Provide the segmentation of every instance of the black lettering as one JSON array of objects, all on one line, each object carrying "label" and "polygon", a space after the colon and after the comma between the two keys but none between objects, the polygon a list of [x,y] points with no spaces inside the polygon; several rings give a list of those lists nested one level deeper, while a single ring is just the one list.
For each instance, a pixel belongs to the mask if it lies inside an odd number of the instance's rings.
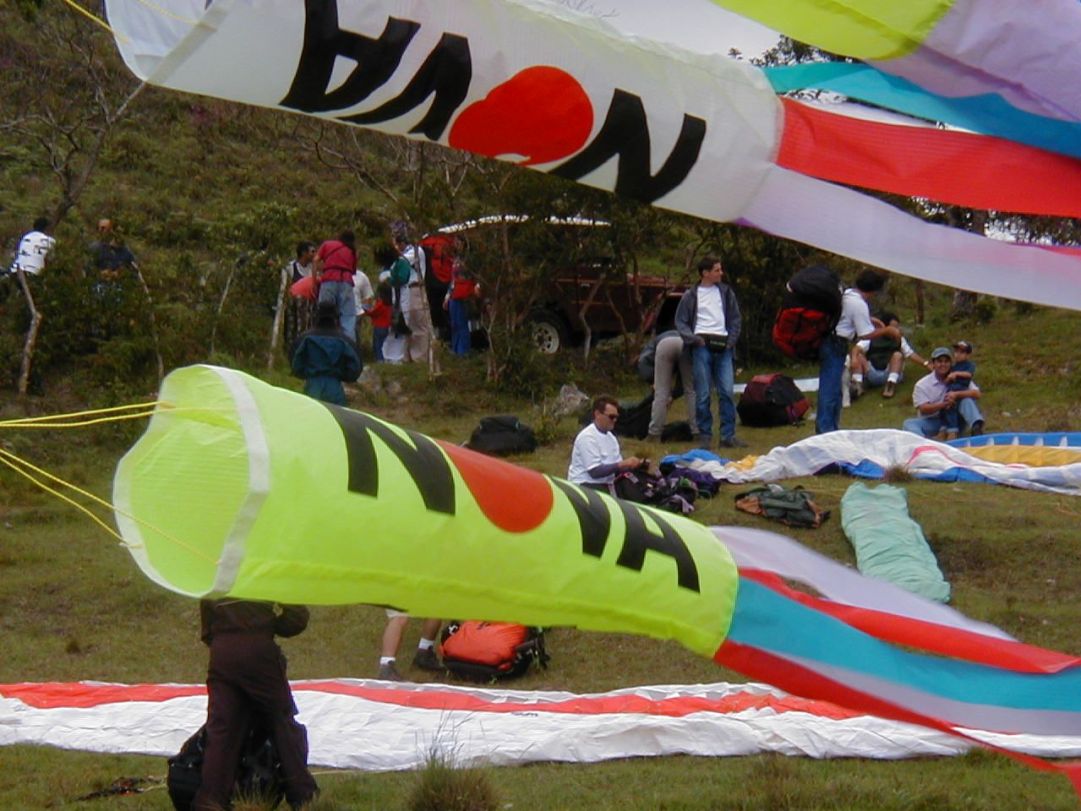
[{"label": "black lettering", "polygon": [[596,491],[579,487],[558,479],[550,480],[566,495],[576,514],[582,538],[582,552],[598,558],[602,556],[610,529],[610,513],[604,502]]},{"label": "black lettering", "polygon": [[[398,67],[406,48],[421,26],[413,21],[389,18],[381,35],[376,39],[339,29],[337,3],[318,0],[306,0],[304,37],[301,55],[291,88],[280,104],[304,112],[323,112],[350,107],[367,98],[372,92],[386,83]],[[337,56],[347,57],[358,64],[343,83],[333,91],[327,92]]]},{"label": "black lettering", "polygon": [[324,403],[340,426],[345,440],[348,459],[348,487],[350,491],[376,497],[378,493],[378,463],[371,435],[375,435],[386,444],[403,465],[416,485],[428,510],[451,515],[455,514],[455,488],[451,468],[439,447],[429,438],[411,431],[406,432],[413,444],[408,443],[386,426],[364,414]]},{"label": "black lettering", "polygon": [[685,114],[675,146],[656,175],[651,175],[651,144],[647,117],[640,97],[616,88],[604,123],[594,140],[580,153],[553,170],[551,174],[573,180],[578,180],[601,166],[614,156],[618,154],[616,193],[649,203],[658,199],[682,183],[697,162],[706,131],[706,122],[702,119]]},{"label": "black lettering", "polygon": [[434,142],[440,138],[454,112],[466,97],[472,74],[468,40],[460,36],[445,33],[406,87],[399,95],[370,111],[344,117],[340,120],[358,124],[373,124],[398,118],[421,104],[434,93],[434,99],[426,114],[409,132],[420,133]]},{"label": "black lettering", "polygon": [[[406,49],[421,26],[417,22],[389,17],[382,34],[376,39],[339,28],[337,2],[318,0],[305,0],[305,28],[301,55],[290,90],[281,102],[283,106],[309,113],[346,109],[364,100],[387,82],[399,67]],[[471,58],[468,40],[462,36],[445,33],[402,92],[373,110],[343,117],[343,121],[358,124],[373,124],[398,118],[419,106],[434,94],[434,99],[426,114],[409,132],[421,133],[431,140],[439,140],[455,111],[466,97],[472,76]],[[336,59],[340,56],[355,60],[356,66],[340,87],[328,91]]]},{"label": "black lettering", "polygon": [[675,560],[677,568],[677,581],[680,586],[696,592],[700,591],[699,577],[695,562],[684,542],[668,522],[655,512],[648,513],[660,530],[660,535],[655,534],[647,528],[640,507],[617,499],[617,503],[624,516],[626,527],[623,547],[617,561],[617,565],[640,571],[643,566],[647,549],[669,556]]}]

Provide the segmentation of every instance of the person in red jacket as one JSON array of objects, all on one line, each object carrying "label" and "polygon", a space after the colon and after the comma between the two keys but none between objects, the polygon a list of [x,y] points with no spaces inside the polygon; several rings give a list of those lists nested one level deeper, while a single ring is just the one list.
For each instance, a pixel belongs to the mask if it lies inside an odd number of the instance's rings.
[{"label": "person in red jacket", "polygon": [[379,283],[376,289],[375,302],[363,315],[370,318],[373,328],[373,349],[375,362],[383,362],[385,359],[383,355],[383,345],[390,331],[393,312],[393,291],[389,283],[384,281]]}]

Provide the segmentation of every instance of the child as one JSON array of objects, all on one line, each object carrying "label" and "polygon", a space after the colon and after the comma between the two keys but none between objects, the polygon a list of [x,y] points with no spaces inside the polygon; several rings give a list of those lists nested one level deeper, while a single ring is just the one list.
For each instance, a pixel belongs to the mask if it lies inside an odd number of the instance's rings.
[{"label": "child", "polygon": [[336,302],[322,301],[317,304],[315,327],[299,336],[291,350],[291,366],[294,376],[305,379],[304,393],[313,398],[343,406],[347,403],[342,381],[355,382],[363,367],[355,342],[342,331],[339,325],[337,306]]},{"label": "child", "polygon": [[373,349],[375,362],[384,362],[383,345],[390,331],[393,308],[393,291],[388,281],[382,281],[377,284],[375,302],[369,309],[364,312],[365,316],[371,318],[373,329]]},{"label": "child", "polygon": [[[974,348],[967,340],[960,340],[953,345],[954,358],[951,370],[947,377],[948,384],[947,391],[963,391],[969,389],[972,383],[976,369],[976,364],[969,359]],[[944,414],[944,423],[946,428],[947,440],[958,438],[960,431],[960,417],[957,408],[947,410]]]}]

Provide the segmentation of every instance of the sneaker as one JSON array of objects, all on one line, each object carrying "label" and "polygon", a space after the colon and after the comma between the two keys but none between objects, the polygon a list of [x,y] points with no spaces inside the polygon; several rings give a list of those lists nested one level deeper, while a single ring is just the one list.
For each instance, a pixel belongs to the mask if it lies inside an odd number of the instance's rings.
[{"label": "sneaker", "polygon": [[984,420],[978,420],[972,424],[971,431],[971,436],[975,437],[980,436],[984,434]]},{"label": "sneaker", "polygon": [[730,448],[743,448],[748,447],[747,443],[735,436],[725,439],[721,439],[719,442],[719,447]]},{"label": "sneaker", "polygon": [[437,656],[434,648],[427,648],[425,649],[418,649],[413,660],[413,666],[419,669],[429,671],[435,671],[442,672],[444,669]]},{"label": "sneaker", "polygon": [[379,680],[400,682],[404,680],[397,670],[394,662],[388,662],[379,666],[377,677]]},{"label": "sneaker", "polygon": [[882,394],[882,397],[887,398],[892,398],[895,394],[895,384],[891,382],[887,382],[884,386]]},{"label": "sneaker", "polygon": [[712,443],[710,435],[699,435],[697,438],[697,446],[698,448],[707,450],[710,449]]}]

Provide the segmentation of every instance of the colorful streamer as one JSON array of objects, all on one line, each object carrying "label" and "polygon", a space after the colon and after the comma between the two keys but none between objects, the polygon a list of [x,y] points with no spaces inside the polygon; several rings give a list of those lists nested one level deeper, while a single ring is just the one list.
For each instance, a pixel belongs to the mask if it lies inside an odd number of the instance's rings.
[{"label": "colorful streamer", "polygon": [[967,96],[996,93],[1017,110],[1067,121],[1081,121],[1081,94],[1072,78],[1081,75],[1081,54],[1075,46],[1081,34],[1081,5],[1075,0],[1043,0],[1036,6],[992,0],[916,0],[904,3],[884,3],[879,0],[837,0],[825,4],[811,0],[715,0],[718,4],[800,40],[832,52],[875,63],[881,70],[908,80],[938,95]]},{"label": "colorful streamer", "polygon": [[817,62],[765,68],[764,72],[777,94],[803,90],[828,91],[931,122],[939,122],[975,132],[999,137],[1081,159],[1081,123],[1040,116],[1016,109],[996,94],[956,97],[934,94],[902,78],[889,75],[867,64],[848,62]]},{"label": "colorful streamer", "polygon": [[[688,520],[608,497],[391,426],[378,419],[280,390],[233,370],[199,365],[175,371],[164,381],[159,408],[144,435],[120,462],[113,485],[118,525],[140,568],[160,585],[191,596],[218,595],[318,604],[363,603],[391,605],[425,616],[458,616],[634,633],[678,641],[691,650],[801,696],[970,737],[967,728],[1012,734],[1081,735],[1081,659],[1016,643],[1001,632],[884,583],[869,581],[774,534],[738,528],[707,528]],[[783,585],[781,578],[797,579],[824,597],[811,599]]]},{"label": "colorful streamer", "polygon": [[[257,4],[218,0],[204,9],[202,0],[165,0],[170,15],[136,0],[114,0],[107,9],[126,63],[140,77],[162,86],[309,114],[501,158],[678,211],[718,221],[735,221],[929,281],[1033,302],[1081,309],[1081,258],[1029,246],[1011,245],[923,222],[867,196],[805,175],[825,146],[813,142],[805,157],[793,159],[797,125],[790,122],[763,73],[750,65],[615,27],[607,19],[543,0],[463,0],[450,6],[405,0],[263,1]],[[1019,181],[1002,184],[1002,192],[966,180],[906,185],[905,165],[870,172],[865,162],[844,172],[868,186],[1011,207]],[[1077,209],[1072,182],[1055,188],[1025,192],[1024,209],[1049,213]],[[905,128],[897,136],[919,138],[919,149],[936,153],[948,172],[957,150],[953,134]],[[1033,162],[1032,172],[1073,177],[1072,159],[1030,151],[1019,153]],[[867,133],[851,124],[831,152],[853,154]],[[680,0],[674,8],[684,14],[712,7],[707,0]],[[984,160],[1016,159],[1017,149],[984,152]],[[775,162],[780,151],[802,170],[797,172]],[[895,11],[905,25],[918,27],[907,11]],[[642,0],[620,0],[619,6],[639,6]]]},{"label": "colorful streamer", "polygon": [[822,179],[909,196],[925,197],[968,207],[1009,212],[1081,217],[1081,161],[1001,139],[969,133],[889,124],[841,115],[785,98],[784,131],[777,160],[780,166]]}]

